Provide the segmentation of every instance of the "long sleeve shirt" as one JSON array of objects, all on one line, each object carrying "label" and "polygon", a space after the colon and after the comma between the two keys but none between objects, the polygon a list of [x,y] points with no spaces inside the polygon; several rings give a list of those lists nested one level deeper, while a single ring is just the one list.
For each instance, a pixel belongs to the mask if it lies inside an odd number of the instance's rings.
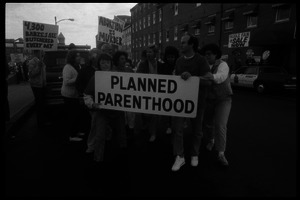
[{"label": "long sleeve shirt", "polygon": [[70,65],[71,64],[67,64],[64,66],[63,73],[63,82],[62,86],[61,91],[62,96],[72,98],[78,98],[79,96],[79,94],[76,88],[75,82],[78,75],[78,73],[75,68]]},{"label": "long sleeve shirt", "polygon": [[[214,81],[217,84],[219,84],[223,82],[227,79],[229,72],[229,68],[226,62],[221,62],[219,66],[216,73],[214,75],[213,73]],[[214,65],[210,65],[210,70],[213,66]]]}]

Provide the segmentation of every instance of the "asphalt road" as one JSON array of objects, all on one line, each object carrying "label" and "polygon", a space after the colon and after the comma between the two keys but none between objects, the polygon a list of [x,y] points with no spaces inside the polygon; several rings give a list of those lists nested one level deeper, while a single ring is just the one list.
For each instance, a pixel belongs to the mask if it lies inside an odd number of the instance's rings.
[{"label": "asphalt road", "polygon": [[[221,168],[215,164],[215,154],[202,148],[199,158],[199,165],[196,169],[191,167],[188,152],[186,154],[186,163],[179,172],[172,172],[171,169],[174,159],[172,155],[171,136],[164,133],[166,123],[162,122],[160,135],[153,144],[148,143],[146,135],[141,138],[142,145],[136,146],[132,141],[136,138],[128,137],[129,147],[127,152],[119,152],[111,142],[107,142],[106,155],[105,165],[98,165],[92,161],[92,156],[85,153],[86,147],[85,142],[73,143],[65,142],[62,131],[63,113],[62,109],[51,109],[52,124],[42,132],[37,129],[35,112],[30,112],[15,134],[15,139],[6,139],[3,146],[5,154],[5,187],[6,197],[65,197],[69,196],[90,197],[94,196],[117,197],[206,197],[296,197],[296,191],[296,99],[293,94],[285,95],[276,94],[258,95],[252,91],[235,90],[228,126],[228,138],[226,154],[230,165],[228,169]],[[189,126],[185,136],[185,147],[188,148],[189,136]]]}]

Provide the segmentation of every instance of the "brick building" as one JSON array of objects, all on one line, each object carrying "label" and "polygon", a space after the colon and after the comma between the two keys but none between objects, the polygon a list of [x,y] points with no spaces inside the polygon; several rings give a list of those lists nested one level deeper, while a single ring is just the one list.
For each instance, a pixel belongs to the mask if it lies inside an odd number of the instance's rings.
[{"label": "brick building", "polygon": [[[296,74],[296,8],[295,4],[249,4],[243,3],[239,4],[203,3],[169,3],[165,4],[145,3],[139,3],[131,9],[132,23],[132,50],[133,60],[137,63],[140,59],[141,51],[146,48],[149,44],[155,43],[162,53],[166,46],[172,45],[180,49],[180,38],[186,31],[198,37],[200,47],[211,42],[218,44],[221,48],[223,53],[223,57],[228,63],[231,68],[236,69],[239,59],[244,66],[248,57],[252,57],[259,61],[262,55],[266,50],[270,51],[269,63],[282,66],[291,73]],[[229,45],[229,37],[243,34],[248,34],[248,42],[240,46],[233,46]]]}]

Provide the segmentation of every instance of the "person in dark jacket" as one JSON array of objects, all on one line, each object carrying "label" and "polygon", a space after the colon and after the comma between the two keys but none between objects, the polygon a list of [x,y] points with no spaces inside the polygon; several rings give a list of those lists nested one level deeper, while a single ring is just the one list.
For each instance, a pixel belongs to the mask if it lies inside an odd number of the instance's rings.
[{"label": "person in dark jacket", "polygon": [[[139,135],[142,130],[143,129],[147,129],[150,134],[149,142],[150,141],[151,142],[155,141],[156,137],[158,123],[159,117],[158,115],[150,114],[142,114],[138,113],[136,114],[135,123],[135,135]],[[147,59],[138,66],[137,73],[156,74],[160,74],[164,72],[163,65],[163,63],[159,62],[157,59],[157,55],[158,51],[156,46],[152,45],[147,48]]]}]

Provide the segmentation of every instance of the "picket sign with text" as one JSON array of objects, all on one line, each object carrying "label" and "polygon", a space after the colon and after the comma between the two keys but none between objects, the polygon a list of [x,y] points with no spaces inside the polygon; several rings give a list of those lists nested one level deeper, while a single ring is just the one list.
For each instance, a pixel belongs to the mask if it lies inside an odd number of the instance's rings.
[{"label": "picket sign with text", "polygon": [[108,109],[141,113],[145,113],[152,114],[192,118],[196,117],[200,77],[191,77],[185,81],[179,76],[148,74],[113,72],[97,71],[95,73],[95,103],[99,104],[101,108]]},{"label": "picket sign with text", "polygon": [[250,32],[242,32],[244,33],[240,33],[230,34],[229,37],[228,48],[234,48],[243,47],[247,47],[249,46],[250,36]]},{"label": "picket sign with text", "polygon": [[100,16],[98,16],[98,35],[97,40],[101,42],[108,43],[114,45],[122,46],[122,40],[123,24],[113,20]]},{"label": "picket sign with text", "polygon": [[47,24],[35,22],[23,21],[23,31],[24,45],[24,49],[36,50],[53,51],[57,50],[57,44],[58,26],[56,25]]}]

